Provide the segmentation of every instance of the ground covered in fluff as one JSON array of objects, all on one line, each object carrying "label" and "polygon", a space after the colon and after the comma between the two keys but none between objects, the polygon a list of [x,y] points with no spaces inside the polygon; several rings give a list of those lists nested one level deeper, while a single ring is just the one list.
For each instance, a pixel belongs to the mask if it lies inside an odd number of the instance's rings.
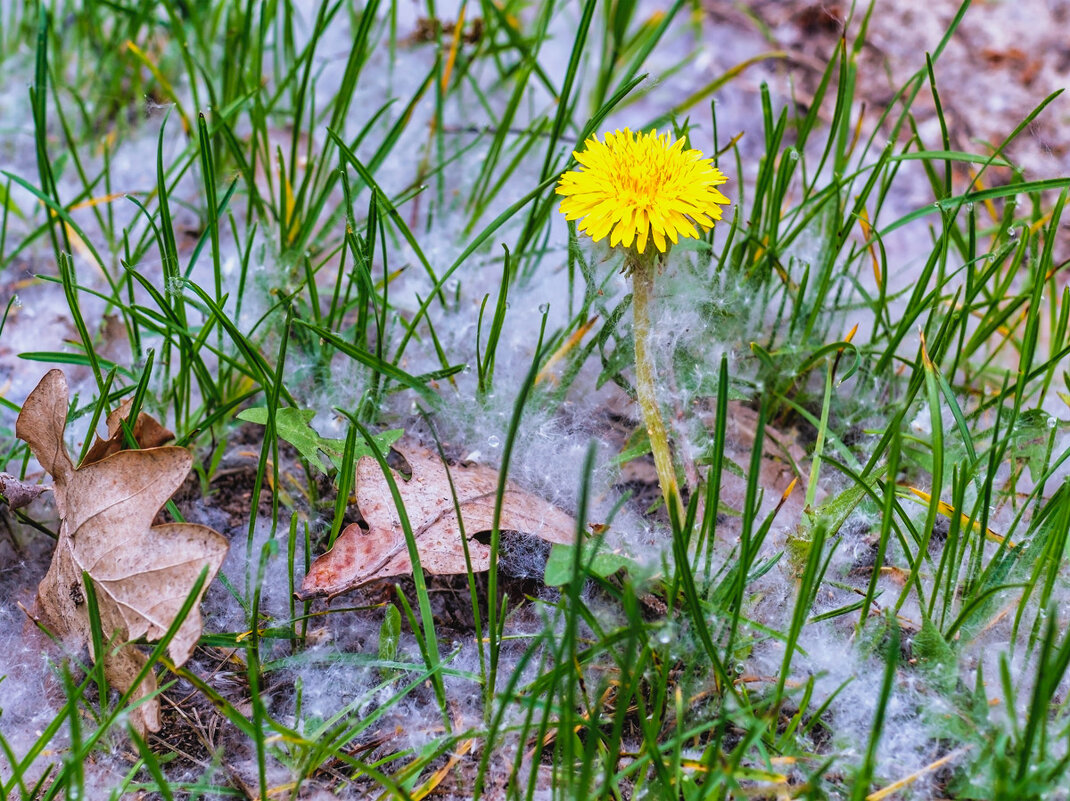
[{"label": "ground covered in fluff", "polygon": [[[977,4],[943,45],[956,10],[936,3],[876,3],[871,17],[838,3],[705,3],[609,4],[586,18],[582,4],[468,4],[429,15],[409,3],[332,6],[250,17],[224,5],[204,17],[180,4],[124,17],[74,7],[41,20],[15,3],[0,4],[0,211],[0,381],[0,450],[12,475],[49,481],[13,433],[19,407],[48,367],[61,365],[73,390],[66,444],[77,455],[99,417],[142,386],[146,405],[195,453],[195,469],[160,517],[211,526],[230,541],[227,560],[203,598],[204,635],[184,667],[159,662],[163,727],[139,740],[112,694],[102,699],[86,652],[67,653],[31,622],[35,590],[51,559],[59,517],[48,493],[23,510],[0,505],[0,797],[261,798],[1065,798],[1070,641],[1065,635],[1068,421],[1065,177],[1070,171],[1070,108],[1061,96],[1029,117],[1066,80],[1065,3]],[[385,457],[403,481],[406,454],[429,448],[453,469],[484,464],[568,515],[613,558],[575,571],[571,554],[523,532],[476,533],[496,548],[494,573],[381,577],[332,599],[295,599],[308,565],[343,527],[364,517],[343,471],[236,415],[246,407],[306,408],[317,436],[357,446],[358,428],[405,431]],[[630,285],[618,251],[592,243],[559,215],[552,188],[593,117],[599,131],[658,128],[717,158],[732,203],[710,235],[678,247],[658,281],[651,328],[677,471],[694,519],[669,519],[635,397]],[[236,51],[263,36],[236,72],[213,34]],[[547,580],[554,559],[567,560],[562,581]],[[28,95],[46,71],[48,94]]]}]

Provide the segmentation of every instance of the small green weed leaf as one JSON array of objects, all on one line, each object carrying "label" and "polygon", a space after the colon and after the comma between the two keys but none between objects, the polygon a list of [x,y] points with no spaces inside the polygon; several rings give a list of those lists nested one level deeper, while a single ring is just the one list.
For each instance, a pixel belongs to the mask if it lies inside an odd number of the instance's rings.
[{"label": "small green weed leaf", "polygon": [[[320,443],[324,440],[311,427],[310,422],[316,414],[315,410],[290,407],[282,407],[275,411],[275,425],[278,436],[294,446],[306,461],[323,470],[319,457]],[[254,407],[242,411],[237,415],[237,419],[267,426],[269,414],[268,407]]]},{"label": "small green weed leaf", "polygon": [[1015,458],[1025,461],[1030,473],[1031,480],[1036,482],[1045,471],[1051,458],[1049,440],[1058,421],[1041,409],[1029,409],[1022,411],[1014,426],[1011,441]]},{"label": "small green weed leaf", "polygon": [[313,739],[314,735],[318,735],[325,722],[323,718],[317,715],[313,715],[304,719],[302,723],[302,730],[306,737]]},{"label": "small green weed leaf", "polygon": [[610,461],[613,466],[618,467],[628,462],[646,455],[650,453],[650,441],[645,425],[637,425],[625,443],[620,453]]},{"label": "small green weed leaf", "polygon": [[16,215],[19,219],[24,220],[25,216],[19,207],[13,201],[10,197],[8,189],[5,185],[0,184],[0,208],[5,208]]},{"label": "small green weed leaf", "polygon": [[891,648],[899,649],[902,637],[909,636],[909,631],[903,628],[899,621],[885,612],[885,614],[872,616],[859,631],[855,641],[857,651],[862,658],[888,661]]},{"label": "small green weed leaf", "polygon": [[859,505],[868,497],[872,497],[877,490],[878,482],[883,479],[887,471],[887,466],[876,469],[871,475],[861,480],[856,479],[854,483],[816,508],[812,517],[813,525],[820,523],[825,524],[830,534],[836,534]]},{"label": "small green weed leaf", "polygon": [[[393,662],[397,660],[401,628],[401,616],[397,607],[389,603],[385,608],[385,614],[380,629],[378,649],[379,657],[383,662]],[[384,669],[380,671],[384,680],[395,678],[398,674],[397,670]]]},{"label": "small green weed leaf", "polygon": [[917,661],[917,668],[932,681],[939,689],[948,692],[954,689],[957,679],[957,660],[954,651],[934,623],[930,620],[926,619],[912,641],[912,655]]},{"label": "small green weed leaf", "polygon": [[[581,562],[590,574],[600,577],[607,577],[622,569],[628,570],[636,567],[635,561],[623,555],[605,551],[597,551],[598,543],[588,543],[583,546]],[[547,586],[560,586],[566,584],[573,576],[574,546],[554,543],[546,564],[544,575],[544,581]]]},{"label": "small green weed leaf", "polygon": [[[338,439],[320,439],[320,447],[335,467],[340,469],[345,448],[345,441]],[[404,429],[390,429],[376,434],[371,437],[380,453],[386,454],[404,434]],[[363,440],[358,438],[353,449],[353,463],[357,463],[364,456],[374,457],[371,450]]]},{"label": "small green weed leaf", "polygon": [[[324,438],[315,431],[310,424],[315,415],[315,410],[290,407],[281,407],[275,413],[275,425],[278,436],[295,447],[303,459],[324,473],[320,452],[326,455],[335,468],[340,469],[345,446],[344,440]],[[404,429],[392,429],[377,434],[371,437],[381,452],[387,452],[404,433]],[[266,426],[268,419],[268,407],[253,407],[244,410],[237,415],[237,419]],[[354,455],[354,462],[366,455],[372,455],[366,444],[358,441]]]},{"label": "small green weed leaf", "polygon": [[385,661],[394,661],[397,657],[400,637],[401,617],[396,606],[390,604],[386,606],[384,619],[381,625],[379,641],[379,658]]}]

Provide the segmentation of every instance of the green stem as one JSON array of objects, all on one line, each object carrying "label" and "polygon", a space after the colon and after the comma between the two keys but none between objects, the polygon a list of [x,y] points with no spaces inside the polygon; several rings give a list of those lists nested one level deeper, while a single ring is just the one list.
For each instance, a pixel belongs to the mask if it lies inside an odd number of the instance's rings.
[{"label": "green stem", "polygon": [[655,368],[651,345],[651,332],[649,308],[653,296],[654,276],[656,270],[655,259],[633,253],[629,254],[629,266],[633,283],[633,326],[636,372],[636,387],[638,399],[646,427],[660,485],[667,510],[674,504],[682,522],[685,516],[685,511],[679,491],[667,434],[657,401],[655,377]]}]

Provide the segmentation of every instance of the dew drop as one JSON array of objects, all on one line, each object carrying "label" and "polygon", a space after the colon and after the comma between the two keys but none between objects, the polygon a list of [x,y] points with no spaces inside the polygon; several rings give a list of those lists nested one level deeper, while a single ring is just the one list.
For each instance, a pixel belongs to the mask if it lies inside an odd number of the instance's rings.
[{"label": "dew drop", "polygon": [[499,437],[495,435],[491,435],[487,440],[488,444],[491,448],[495,448],[499,447],[500,443]]},{"label": "dew drop", "polygon": [[544,315],[548,313],[550,308],[550,305],[547,301],[539,306],[539,312]]}]

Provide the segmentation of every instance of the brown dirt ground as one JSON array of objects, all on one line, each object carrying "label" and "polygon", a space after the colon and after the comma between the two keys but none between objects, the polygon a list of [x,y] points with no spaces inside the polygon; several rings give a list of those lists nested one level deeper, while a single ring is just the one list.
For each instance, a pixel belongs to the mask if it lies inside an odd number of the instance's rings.
[{"label": "brown dirt ground", "polygon": [[[974,1],[935,64],[936,86],[954,149],[987,153],[986,143],[999,144],[1046,97],[1065,88],[1070,80],[1070,39],[1065,35],[1070,17],[1070,0]],[[730,28],[733,42],[749,42],[752,48],[787,50],[790,59],[764,63],[746,75],[744,83],[756,90],[759,81],[787,77],[804,96],[814,85],[845,32],[849,44],[857,37],[866,3],[848,20],[850,2],[809,2],[805,0],[750,0],[746,2],[705,1],[704,8],[715,25]],[[858,65],[858,96],[867,105],[866,118],[872,123],[891,100],[896,90],[925,65],[925,55],[935,51],[961,5],[953,0],[877,0]],[[1007,150],[1012,160],[1025,168],[1028,179],[1070,174],[1070,96],[1058,96]],[[928,83],[913,108],[924,143],[932,149],[940,147],[940,129]]]}]

